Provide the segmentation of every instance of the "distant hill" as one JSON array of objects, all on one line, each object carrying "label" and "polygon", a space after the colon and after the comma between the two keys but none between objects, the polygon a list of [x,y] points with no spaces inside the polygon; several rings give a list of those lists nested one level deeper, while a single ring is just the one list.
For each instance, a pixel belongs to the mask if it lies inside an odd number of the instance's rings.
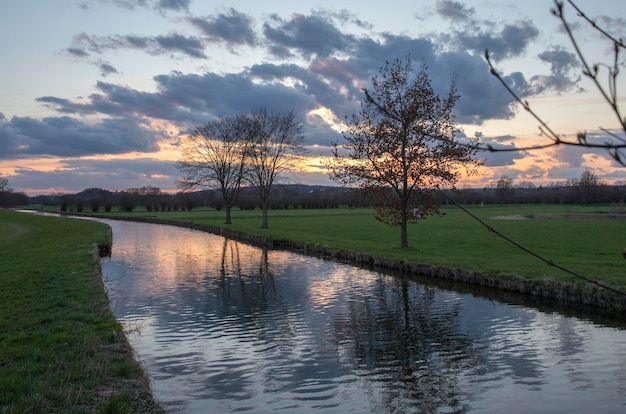
[{"label": "distant hill", "polygon": [[74,195],[75,198],[87,199],[98,198],[107,198],[112,196],[115,194],[111,191],[100,188],[88,188]]}]

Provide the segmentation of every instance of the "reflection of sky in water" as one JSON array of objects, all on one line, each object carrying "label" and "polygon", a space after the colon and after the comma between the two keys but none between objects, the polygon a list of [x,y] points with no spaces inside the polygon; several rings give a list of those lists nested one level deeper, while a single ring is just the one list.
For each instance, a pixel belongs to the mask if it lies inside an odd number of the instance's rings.
[{"label": "reflection of sky in water", "polygon": [[586,321],[436,288],[362,269],[281,251],[267,251],[204,233],[170,227],[109,221],[114,233],[113,256],[101,263],[115,314],[132,333],[128,336],[153,380],[154,394],[173,411],[198,412],[308,412],[312,411],[401,413],[410,412],[624,412],[626,408],[626,331],[592,324]]}]

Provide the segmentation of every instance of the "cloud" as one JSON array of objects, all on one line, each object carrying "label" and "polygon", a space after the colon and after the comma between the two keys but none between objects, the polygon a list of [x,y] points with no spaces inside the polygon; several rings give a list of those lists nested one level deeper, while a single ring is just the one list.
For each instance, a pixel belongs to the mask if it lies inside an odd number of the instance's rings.
[{"label": "cloud", "polygon": [[[587,165],[589,161],[585,159],[593,154],[598,156],[606,160],[610,160],[615,167],[622,167],[614,160],[610,156],[607,151],[603,149],[583,148],[575,146],[564,145],[560,145],[551,149],[548,153],[551,157],[559,163],[559,168],[575,169],[579,170]],[[596,141],[592,136],[595,134],[588,134],[591,142]],[[600,135],[601,134],[597,134],[596,138]],[[600,142],[604,142],[601,139]]]},{"label": "cloud", "polygon": [[478,157],[485,160],[484,165],[488,167],[500,167],[514,165],[515,160],[524,158],[529,154],[525,151],[517,150],[515,142],[509,142],[517,139],[513,136],[509,135],[505,135],[482,140],[497,151],[480,151]]},{"label": "cloud", "polygon": [[[97,0],[101,3],[110,4],[129,10],[134,10],[138,8],[152,8],[161,12],[172,11],[189,11],[189,7],[191,3],[191,0],[120,0]],[[86,1],[81,4],[82,9],[89,8],[88,2]]]},{"label": "cloud", "polygon": [[[455,108],[458,122],[466,124],[479,124],[488,119],[511,119],[515,114],[511,105],[513,99],[505,90],[495,77],[490,74],[483,59],[479,56],[461,53],[448,52],[443,54],[434,60],[434,65],[430,65],[429,73],[433,78],[433,85],[439,89],[438,93],[445,93],[453,75],[457,75],[457,87],[460,98]],[[523,96],[530,94],[530,86],[521,73],[515,73],[508,75],[503,75],[503,79]],[[448,76],[444,77],[447,72]]]},{"label": "cloud", "polygon": [[365,29],[369,30],[373,28],[372,24],[366,21],[360,19],[352,12],[346,9],[337,10],[319,9],[315,11],[315,14],[321,17],[331,20],[336,20],[339,24],[339,26],[344,26],[347,24],[353,24],[361,29]]},{"label": "cloud", "polygon": [[0,122],[0,141],[4,142],[0,150],[0,159],[22,158],[28,156],[51,156],[74,157],[99,154],[120,154],[134,151],[145,152],[154,152],[160,150],[157,141],[162,138],[159,133],[144,127],[138,122],[130,118],[105,119],[95,124],[87,124],[66,116],[60,117],[50,117],[39,120],[27,117],[14,117],[9,120],[5,119]]},{"label": "cloud", "polygon": [[173,73],[168,75],[159,75],[154,78],[157,85],[157,92],[144,92],[125,86],[104,82],[97,82],[98,93],[90,94],[88,102],[75,102],[66,99],[49,96],[37,98],[38,102],[44,103],[65,114],[86,115],[101,114],[113,117],[123,117],[127,116],[139,118],[146,117],[174,122],[182,127],[190,127],[199,123],[203,123],[220,116],[249,111],[262,106],[270,106],[278,110],[293,110],[300,114],[304,114],[315,108],[314,102],[304,91],[279,83],[258,83],[245,73],[221,75],[207,72],[203,75]]},{"label": "cloud", "polygon": [[109,50],[118,50],[127,49],[142,50],[147,53],[153,55],[172,54],[182,54],[190,57],[203,59],[207,58],[204,52],[204,44],[201,38],[172,33],[167,35],[163,35],[150,37],[131,35],[118,35],[100,36],[90,35],[83,32],[75,36],[72,41],[72,46],[64,50],[73,57],[86,57],[92,54],[98,54],[100,55]]},{"label": "cloud", "polygon": [[242,45],[253,45],[257,43],[257,36],[254,30],[252,18],[230,7],[227,14],[221,13],[215,16],[210,16],[202,18],[197,17],[193,17],[189,19],[192,24],[200,29],[204,35],[208,36],[210,40],[227,43],[229,46]]},{"label": "cloud", "polygon": [[[430,35],[418,37],[388,33],[373,33],[357,36],[347,33],[342,25],[349,23],[367,27],[346,10],[338,12],[319,10],[308,15],[296,14],[287,19],[273,15],[262,25],[262,34],[256,36],[251,17],[230,8],[225,12],[202,18],[188,18],[184,21],[201,30],[203,38],[174,34],[150,37],[131,35],[94,36],[83,33],[76,36],[68,53],[77,58],[119,49],[139,49],[151,54],[178,53],[197,58],[204,57],[204,41],[222,42],[230,46],[241,45],[253,46],[275,56],[300,56],[297,60],[280,63],[261,63],[252,65],[238,73],[221,74],[210,72],[200,74],[175,72],[154,76],[155,90],[147,92],[124,85],[100,81],[96,83],[96,91],[81,101],[73,101],[62,97],[44,96],[36,100],[67,116],[104,116],[120,120],[128,117],[131,130],[139,128],[139,138],[145,131],[137,123],[139,119],[167,120],[184,130],[224,115],[246,112],[261,107],[271,107],[276,110],[294,110],[298,117],[306,120],[307,145],[328,145],[329,138],[337,138],[337,132],[313,117],[306,118],[308,113],[321,107],[330,109],[336,119],[341,119],[358,109],[363,97],[362,88],[368,87],[384,62],[410,55],[416,69],[422,61],[427,63],[435,92],[446,95],[453,77],[457,76],[457,87],[461,97],[456,107],[457,121],[464,123],[480,124],[487,119],[500,118],[505,119],[514,116],[511,106],[513,99],[490,73],[482,55],[466,49],[441,48],[438,37]],[[523,38],[515,40],[519,46],[505,45],[500,47],[509,55],[526,46],[536,29],[529,24],[520,23],[518,29]],[[520,95],[525,96],[533,91],[532,86],[520,72],[502,76]],[[460,9],[470,16],[473,12],[453,2],[438,2],[439,12],[453,18],[452,12]],[[566,68],[565,55],[543,55],[552,62],[555,68]],[[117,69],[108,62],[96,61],[103,76],[117,73]],[[484,28],[484,35],[492,39],[503,33],[513,36],[508,25],[496,33]],[[52,147],[51,152],[62,153],[60,149]],[[135,148],[151,148],[130,144]],[[503,163],[508,161],[501,157],[499,162]]]},{"label": "cloud", "polygon": [[118,70],[110,64],[106,62],[102,61],[100,61],[95,63],[98,67],[102,76],[105,77],[112,74],[119,74]]},{"label": "cloud", "polygon": [[84,112],[79,110],[81,105],[75,103],[68,99],[51,96],[44,96],[34,99],[38,102],[42,103],[43,105],[53,109],[60,113],[67,114],[84,114],[91,113],[94,111],[88,111]]},{"label": "cloud", "polygon": [[221,75],[213,73],[205,73],[204,75],[182,74],[159,75],[154,79],[158,84],[158,99],[180,109],[176,120],[185,121],[197,121],[200,117],[203,123],[215,116],[231,115],[236,113],[247,112],[255,108],[270,106],[278,111],[293,110],[298,114],[303,114],[314,108],[311,98],[302,90],[280,83],[262,83],[254,82],[252,78],[244,72],[239,74],[231,74]]},{"label": "cloud", "polygon": [[203,51],[204,47],[202,42],[200,39],[193,37],[189,37],[174,33],[169,35],[155,37],[154,40],[159,47],[155,49],[154,54],[160,54],[161,50],[172,52],[180,52],[191,57],[200,58],[207,58]]},{"label": "cloud", "polygon": [[53,171],[41,171],[22,166],[16,168],[15,174],[11,176],[11,183],[21,188],[28,188],[31,192],[48,193],[52,188],[68,192],[74,192],[86,188],[102,188],[113,191],[150,185],[166,189],[174,187],[175,180],[179,175],[172,162],[149,158],[127,159],[112,158],[107,160],[93,159],[62,159],[58,161],[59,167]]},{"label": "cloud", "polygon": [[307,15],[301,14],[294,14],[289,20],[285,20],[276,15],[272,16],[271,21],[263,24],[263,33],[271,45],[269,50],[277,57],[287,57],[296,52],[307,58],[314,57],[326,57],[336,52],[347,52],[354,40],[353,36],[342,32],[326,17],[316,14]]},{"label": "cloud", "polygon": [[437,14],[446,19],[456,22],[464,22],[472,18],[475,13],[475,9],[471,7],[467,7],[462,3],[450,0],[438,0],[436,3],[436,10]]},{"label": "cloud", "polygon": [[[287,82],[294,84],[293,88],[299,91],[310,103],[302,107],[302,116],[306,112],[321,106],[330,109],[340,118],[358,108],[358,100],[363,97],[361,90],[353,84],[355,78],[354,72],[350,67],[353,63],[349,61],[341,61],[333,58],[325,60],[318,60],[312,63],[308,68],[292,64],[277,65],[269,63],[261,64],[252,66],[247,73],[253,80],[260,80],[269,84]],[[345,69],[343,75],[331,67]]]},{"label": "cloud", "polygon": [[188,11],[190,6],[191,0],[159,0],[156,6],[160,10],[183,11]]},{"label": "cloud", "polygon": [[459,31],[453,32],[451,41],[455,44],[458,50],[466,50],[471,51],[477,54],[482,54],[487,48],[491,55],[500,60],[521,55],[526,49],[530,42],[536,39],[539,35],[539,30],[529,21],[519,21],[513,24],[507,24],[498,32],[491,30],[484,30],[482,24],[480,29],[470,28],[465,31]]},{"label": "cloud", "polygon": [[66,52],[72,56],[80,58],[86,57],[90,55],[85,49],[78,47],[70,47],[66,49]]},{"label": "cloud", "polygon": [[557,46],[551,50],[547,50],[539,54],[538,58],[542,61],[550,64],[551,75],[534,75],[530,80],[534,85],[538,92],[542,92],[550,90],[560,93],[568,91],[576,87],[581,78],[579,74],[575,79],[570,76],[571,71],[579,67],[579,63],[574,53],[568,52]]}]

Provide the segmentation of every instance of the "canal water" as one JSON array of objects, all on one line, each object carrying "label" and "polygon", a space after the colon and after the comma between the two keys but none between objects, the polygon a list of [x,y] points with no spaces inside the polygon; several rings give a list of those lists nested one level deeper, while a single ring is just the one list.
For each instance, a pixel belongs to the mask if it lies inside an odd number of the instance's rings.
[{"label": "canal water", "polygon": [[140,361],[148,372],[155,397],[171,412],[200,413],[509,413],[626,413],[626,328],[618,321],[563,313],[540,304],[522,305],[512,300],[438,286],[428,282],[283,251],[263,249],[202,232],[161,225],[105,220],[113,229],[112,257],[102,259],[102,271],[113,311],[125,328]]}]

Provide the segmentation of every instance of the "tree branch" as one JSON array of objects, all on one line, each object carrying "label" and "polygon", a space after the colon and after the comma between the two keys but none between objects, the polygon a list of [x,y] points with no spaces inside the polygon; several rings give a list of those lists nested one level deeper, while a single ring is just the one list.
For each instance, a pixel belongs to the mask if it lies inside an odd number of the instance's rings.
[{"label": "tree branch", "polygon": [[443,191],[439,192],[448,200],[465,213],[485,227],[488,231],[493,233],[504,240],[528,254],[536,258],[550,266],[560,270],[566,273],[602,288],[626,297],[626,292],[622,291],[601,283],[595,280],[567,268],[533,251],[505,235],[497,230],[475,215]]}]

